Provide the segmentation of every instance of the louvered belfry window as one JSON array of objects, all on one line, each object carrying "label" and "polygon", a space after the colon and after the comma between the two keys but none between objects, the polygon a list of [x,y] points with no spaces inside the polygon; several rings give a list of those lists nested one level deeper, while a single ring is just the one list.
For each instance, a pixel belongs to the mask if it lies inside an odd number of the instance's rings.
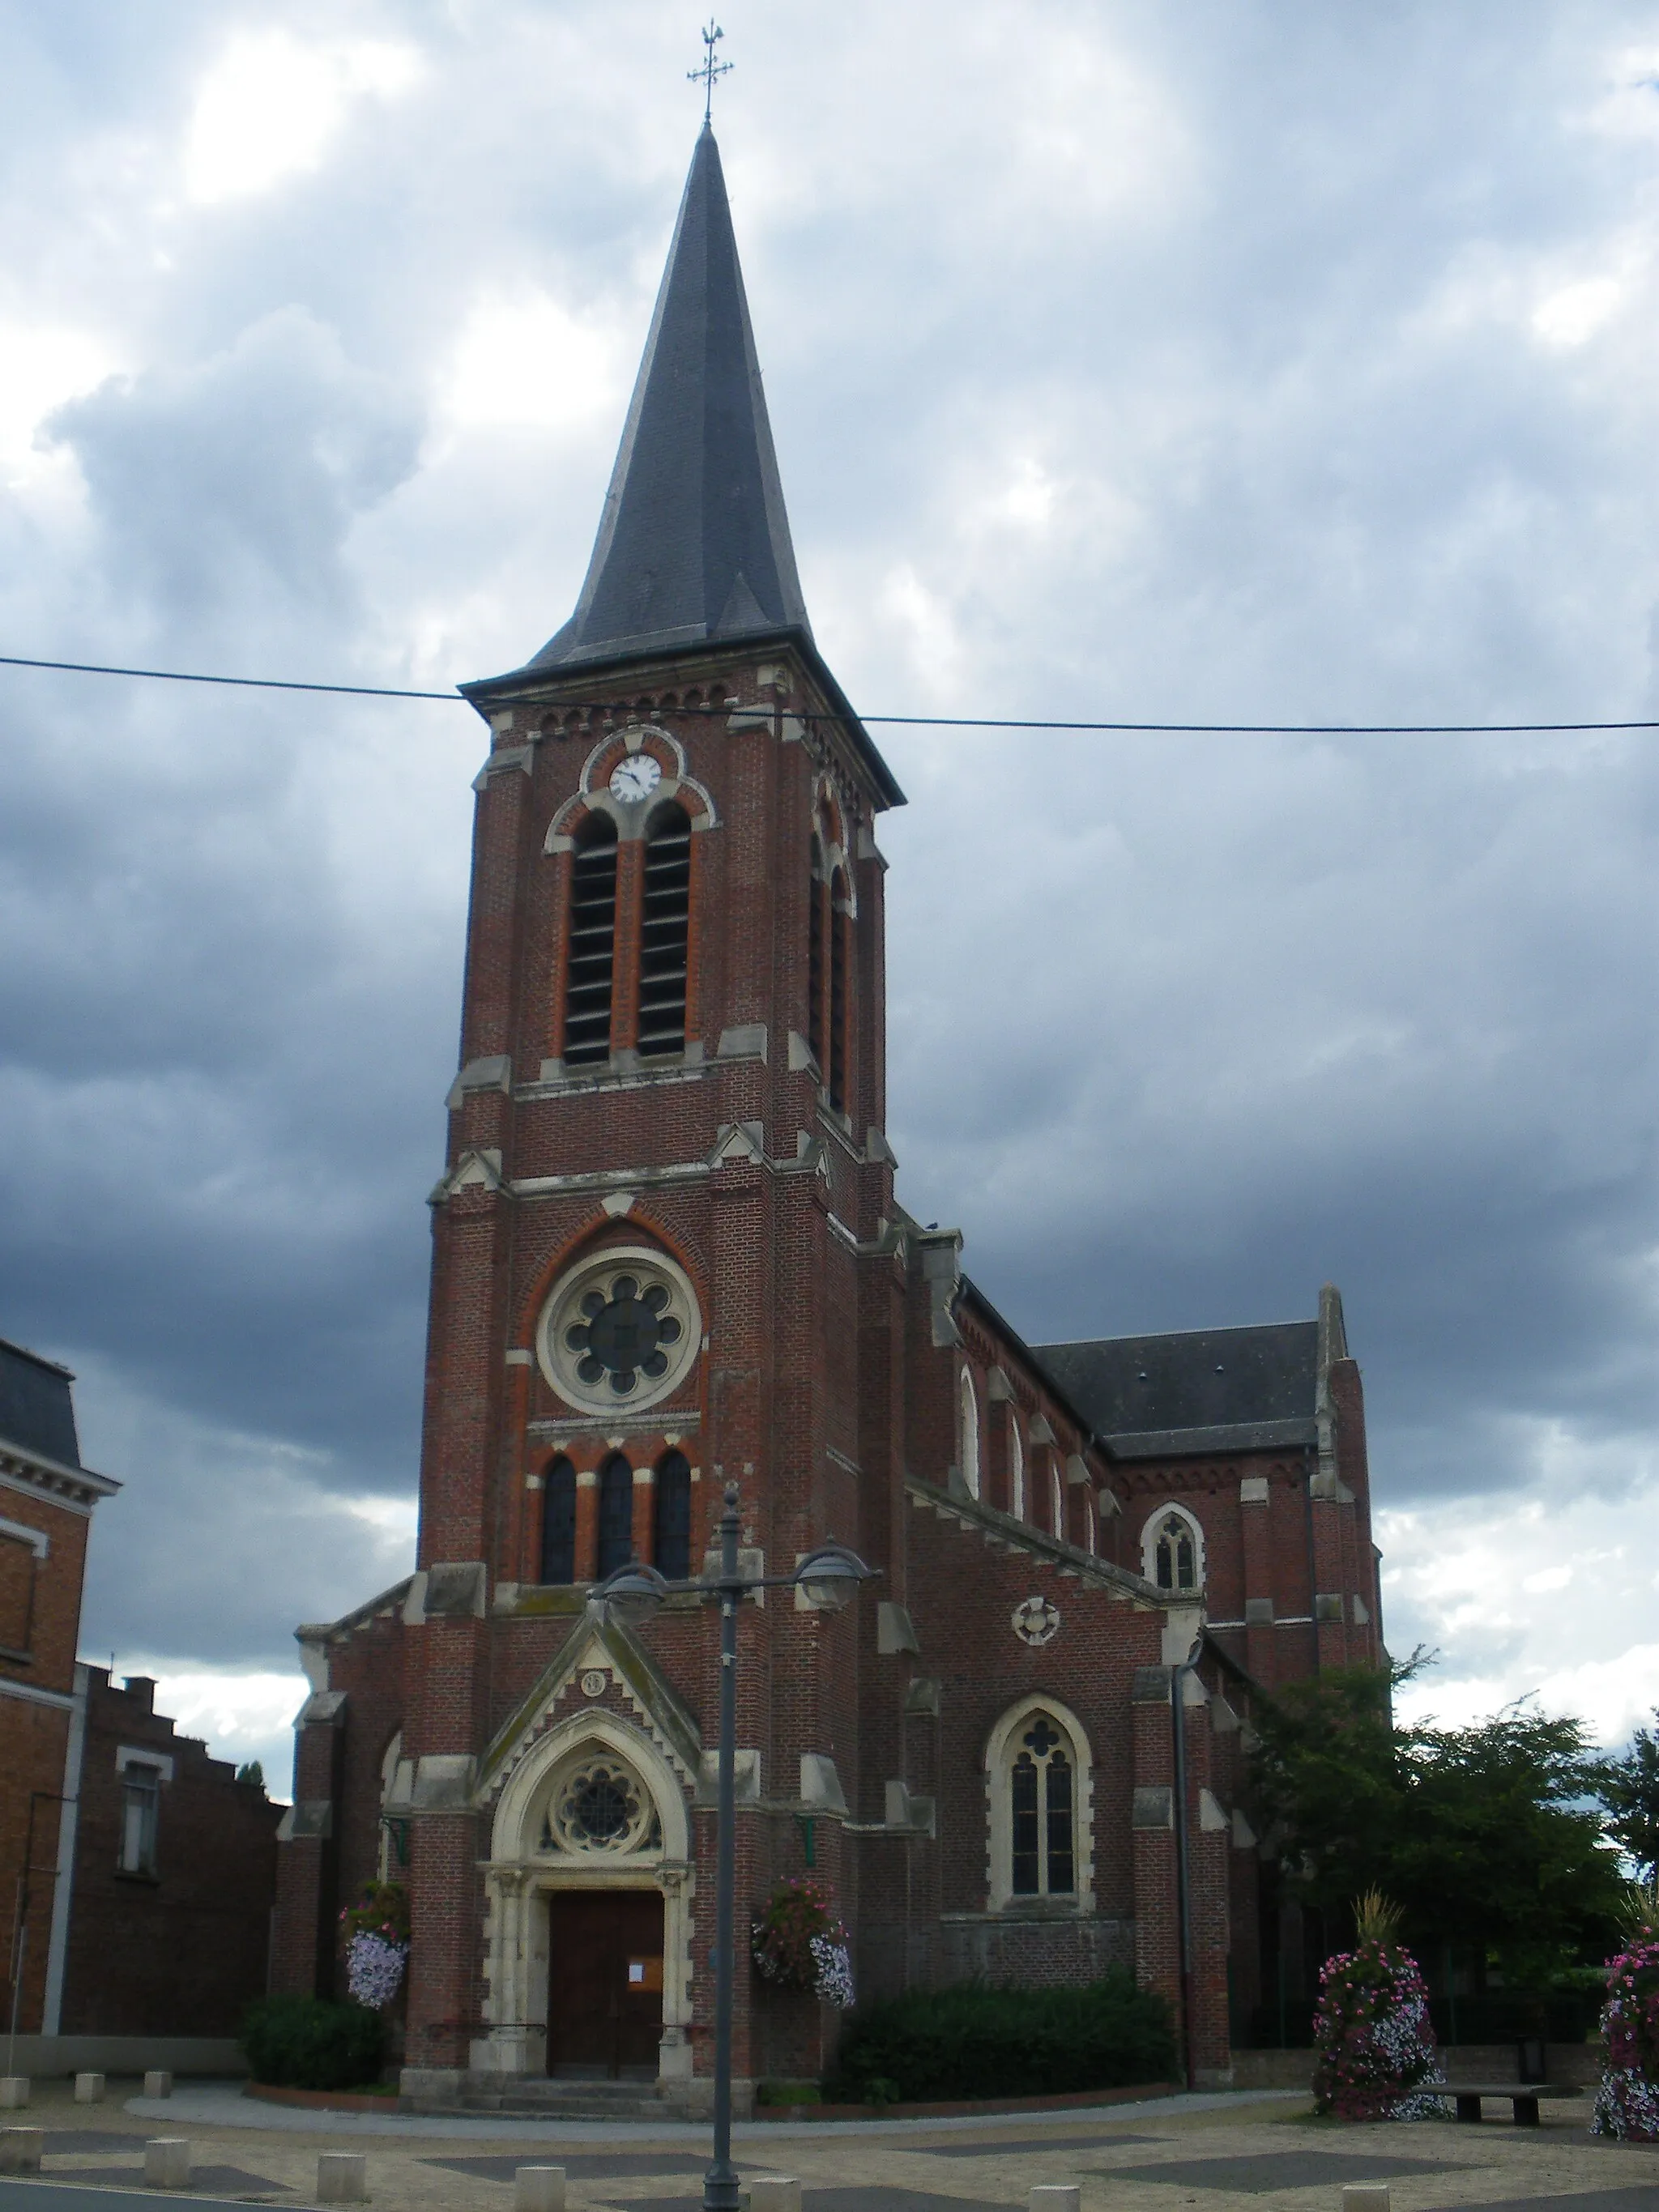
[{"label": "louvered belfry window", "polygon": [[688,983],[691,831],[688,817],[681,807],[671,802],[659,808],[650,819],[645,843],[641,940],[638,1048],[642,1056],[683,1052],[684,1047]]},{"label": "louvered belfry window", "polygon": [[615,957],[617,846],[616,825],[603,815],[591,816],[577,835],[571,876],[570,927],[563,1052],[565,1064],[576,1066],[607,1060],[610,1052]]}]

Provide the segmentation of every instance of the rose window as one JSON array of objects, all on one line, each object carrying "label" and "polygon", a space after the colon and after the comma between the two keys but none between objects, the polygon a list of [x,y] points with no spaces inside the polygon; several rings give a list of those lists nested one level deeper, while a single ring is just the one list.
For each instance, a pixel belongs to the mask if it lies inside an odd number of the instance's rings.
[{"label": "rose window", "polygon": [[700,1346],[702,1322],[695,1296],[685,1273],[664,1254],[646,1249],[612,1248],[575,1267],[556,1286],[544,1308],[538,1333],[538,1353],[544,1373],[555,1389],[569,1403],[589,1412],[648,1407],[668,1396],[687,1375]]},{"label": "rose window", "polygon": [[564,1327],[565,1348],[576,1355],[577,1378],[592,1387],[607,1379],[612,1394],[623,1398],[635,1390],[641,1377],[655,1382],[668,1371],[668,1350],[682,1338],[683,1323],[669,1309],[669,1291],[659,1282],[643,1288],[634,1276],[622,1273],[611,1285],[609,1297],[598,1287],[585,1292],[580,1302],[580,1318]]},{"label": "rose window", "polygon": [[623,1760],[609,1754],[588,1755],[567,1769],[556,1783],[549,1800],[542,1840],[543,1850],[578,1853],[618,1852],[660,1848],[660,1823],[648,1792]]}]

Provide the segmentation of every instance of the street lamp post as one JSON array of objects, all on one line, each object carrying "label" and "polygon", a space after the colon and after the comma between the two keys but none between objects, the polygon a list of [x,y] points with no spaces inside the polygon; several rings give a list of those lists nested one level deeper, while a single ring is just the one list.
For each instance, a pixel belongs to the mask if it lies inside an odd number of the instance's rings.
[{"label": "street lamp post", "polygon": [[653,1568],[634,1560],[592,1588],[589,1599],[631,1626],[645,1626],[670,1595],[693,1594],[720,1607],[720,1627],[718,1767],[713,2154],[704,2177],[703,2212],[739,2212],[739,2179],[732,2160],[732,2044],[735,1946],[735,1786],[737,1613],[743,1598],[763,1588],[799,1586],[819,1608],[838,1610],[852,1599],[860,1583],[876,1573],[847,1547],[831,1544],[814,1551],[788,1576],[746,1576],[739,1572],[739,1491],[735,1484],[726,1486],[719,1528],[719,1570],[714,1576],[670,1583]]}]

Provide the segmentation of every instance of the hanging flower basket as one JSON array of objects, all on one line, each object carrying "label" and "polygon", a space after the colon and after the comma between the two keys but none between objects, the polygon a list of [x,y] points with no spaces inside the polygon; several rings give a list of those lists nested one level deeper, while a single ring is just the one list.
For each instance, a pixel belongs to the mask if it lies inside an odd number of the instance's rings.
[{"label": "hanging flower basket", "polygon": [[345,1957],[348,1993],[354,2002],[378,2011],[392,2002],[401,1984],[410,1948],[410,1917],[406,1893],[401,1884],[376,1882],[368,1883],[357,1903],[343,1909],[339,1916],[340,1939]]},{"label": "hanging flower basket", "polygon": [[751,1929],[751,1957],[761,1978],[778,1987],[808,1991],[840,2009],[849,2008],[854,2001],[849,1936],[835,1914],[833,1896],[827,1887],[809,1876],[787,1879],[777,1886]]},{"label": "hanging flower basket", "polygon": [[1351,2120],[1427,2118],[1445,2115],[1443,2079],[1429,2014],[1427,1991],[1415,1958],[1393,1938],[1400,1913],[1374,1892],[1356,1906],[1359,1940],[1354,1950],[1328,1959],[1322,1972],[1320,1999],[1313,2027],[1316,2056],[1313,2082],[1316,2110]]},{"label": "hanging flower basket", "polygon": [[1601,2017],[1600,2028],[1606,2047],[1606,2061],[1591,2123],[1594,2133],[1634,2141],[1659,2141],[1659,1928],[1640,1925],[1624,1949],[1609,1965],[1608,1997]]}]

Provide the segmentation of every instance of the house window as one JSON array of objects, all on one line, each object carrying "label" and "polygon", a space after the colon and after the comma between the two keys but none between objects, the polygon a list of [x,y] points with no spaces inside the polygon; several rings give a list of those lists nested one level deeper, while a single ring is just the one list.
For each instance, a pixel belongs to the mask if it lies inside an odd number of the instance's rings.
[{"label": "house window", "polygon": [[155,1768],[131,1763],[123,1767],[118,1869],[124,1874],[154,1875],[155,1872],[160,1789],[160,1775]]},{"label": "house window", "polygon": [[561,1455],[546,1469],[544,1480],[544,1515],[540,1581],[544,1584],[570,1584],[575,1580],[576,1506],[576,1473],[569,1459]]},{"label": "house window", "polygon": [[659,808],[651,818],[645,842],[640,961],[640,998],[638,1048],[642,1056],[684,1052],[688,988],[691,834],[690,819],[682,807],[671,802]]},{"label": "house window", "polygon": [[563,1058],[568,1066],[577,1066],[606,1060],[609,1056],[614,972],[617,849],[616,825],[605,815],[590,815],[576,835],[572,866]]},{"label": "house window", "polygon": [[1011,1409],[1009,1421],[1010,1486],[1010,1511],[1014,1517],[1024,1520],[1025,1514],[1025,1474],[1024,1446],[1018,1424]]},{"label": "house window", "polygon": [[1202,1586],[1204,1574],[1201,1533],[1195,1521],[1181,1509],[1170,1509],[1152,1517],[1143,1540],[1143,1573],[1160,1589],[1173,1591],[1194,1590]]},{"label": "house window", "polygon": [[0,1650],[21,1656],[31,1650],[37,1558],[45,1540],[0,1533]]},{"label": "house window", "polygon": [[1049,1472],[1051,1532],[1056,1539],[1063,1540],[1065,1536],[1064,1486],[1059,1467],[1051,1458]]},{"label": "house window", "polygon": [[613,1454],[601,1468],[599,1486],[599,1550],[597,1571],[599,1580],[627,1563],[634,1557],[632,1527],[633,1471],[622,1454]]},{"label": "house window", "polygon": [[979,1419],[975,1394],[969,1371],[964,1367],[960,1376],[961,1439],[960,1443],[961,1470],[969,1497],[977,1499],[981,1492],[981,1475]]},{"label": "house window", "polygon": [[681,1452],[672,1449],[659,1464],[655,1475],[653,1511],[653,1563],[661,1575],[672,1581],[689,1579],[690,1571],[691,1489],[690,1464]]},{"label": "house window", "polygon": [[1091,1759],[1087,1740],[1073,1717],[1047,1696],[1022,1701],[993,1731],[987,1754],[990,1819],[991,1909],[1002,1910],[1028,1900],[1048,1900],[1085,1910],[1091,1905]]}]

